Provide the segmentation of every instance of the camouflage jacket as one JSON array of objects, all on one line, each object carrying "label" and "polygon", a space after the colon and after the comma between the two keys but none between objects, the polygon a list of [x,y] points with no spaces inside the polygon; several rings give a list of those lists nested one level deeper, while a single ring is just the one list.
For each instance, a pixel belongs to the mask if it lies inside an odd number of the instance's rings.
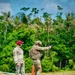
[{"label": "camouflage jacket", "polygon": [[49,47],[41,47],[37,45],[32,45],[34,46],[30,49],[29,54],[30,58],[35,59],[40,59],[42,55],[42,51],[45,50],[49,50],[51,48]]},{"label": "camouflage jacket", "polygon": [[20,48],[16,47],[15,49],[14,47],[13,54],[13,55],[15,63],[24,63],[23,54],[23,50]]}]

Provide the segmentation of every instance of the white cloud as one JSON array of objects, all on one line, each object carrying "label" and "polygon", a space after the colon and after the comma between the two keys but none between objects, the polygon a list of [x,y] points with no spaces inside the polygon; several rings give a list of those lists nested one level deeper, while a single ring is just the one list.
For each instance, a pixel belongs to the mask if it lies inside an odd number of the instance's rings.
[{"label": "white cloud", "polygon": [[1,15],[3,14],[1,12],[4,11],[2,12],[6,12],[10,11],[12,15],[13,13],[13,12],[11,8],[11,4],[7,3],[0,3],[0,16]]}]

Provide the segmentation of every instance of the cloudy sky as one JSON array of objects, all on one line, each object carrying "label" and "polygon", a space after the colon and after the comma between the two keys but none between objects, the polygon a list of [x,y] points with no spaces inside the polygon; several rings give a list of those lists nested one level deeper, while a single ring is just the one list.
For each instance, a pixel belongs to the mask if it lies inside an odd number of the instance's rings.
[{"label": "cloudy sky", "polygon": [[[10,11],[12,16],[13,15],[14,15],[18,13],[19,11],[20,13],[20,9],[23,7],[37,8],[38,9],[44,8],[43,12],[47,12],[51,14],[52,14],[53,17],[55,17],[57,12],[59,11],[57,8],[58,5],[62,7],[64,9],[60,11],[64,12],[62,13],[64,14],[68,12],[73,12],[71,11],[75,12],[75,0],[0,0],[0,16],[2,13],[1,14],[2,11],[6,12]],[[43,13],[41,12],[38,14],[40,15]],[[25,12],[28,13],[30,12]]]}]

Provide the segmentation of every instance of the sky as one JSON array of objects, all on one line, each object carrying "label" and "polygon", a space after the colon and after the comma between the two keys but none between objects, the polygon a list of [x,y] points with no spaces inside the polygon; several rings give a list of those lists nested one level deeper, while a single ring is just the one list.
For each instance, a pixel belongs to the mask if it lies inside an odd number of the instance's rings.
[{"label": "sky", "polygon": [[[39,14],[39,16],[44,15],[41,13],[46,12],[48,12],[50,15],[51,13],[53,18],[56,16],[57,12],[63,12],[63,18],[64,16],[67,12],[75,12],[75,0],[0,0],[0,16],[1,15],[3,14],[1,12],[4,11],[2,12],[6,12],[10,11],[11,13],[11,15],[15,15],[19,12],[21,12],[20,8],[21,9],[23,7],[30,7],[32,10],[32,8],[36,8],[40,10],[42,8],[44,8],[44,10],[39,12],[38,16]],[[62,10],[59,11],[57,8],[58,5],[64,9]],[[31,11],[22,11],[25,12],[27,14],[31,13],[29,12]]]}]

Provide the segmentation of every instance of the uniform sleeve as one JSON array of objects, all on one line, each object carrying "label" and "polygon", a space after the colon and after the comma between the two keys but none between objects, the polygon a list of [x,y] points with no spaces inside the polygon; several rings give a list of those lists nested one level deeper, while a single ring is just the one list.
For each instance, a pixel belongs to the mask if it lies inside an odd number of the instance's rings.
[{"label": "uniform sleeve", "polygon": [[17,54],[17,50],[15,48],[13,51],[13,55],[15,63],[18,63],[18,60],[17,57],[18,59]]},{"label": "uniform sleeve", "polygon": [[34,47],[38,50],[48,50],[52,47],[48,46],[50,47],[44,47],[36,46]]}]

